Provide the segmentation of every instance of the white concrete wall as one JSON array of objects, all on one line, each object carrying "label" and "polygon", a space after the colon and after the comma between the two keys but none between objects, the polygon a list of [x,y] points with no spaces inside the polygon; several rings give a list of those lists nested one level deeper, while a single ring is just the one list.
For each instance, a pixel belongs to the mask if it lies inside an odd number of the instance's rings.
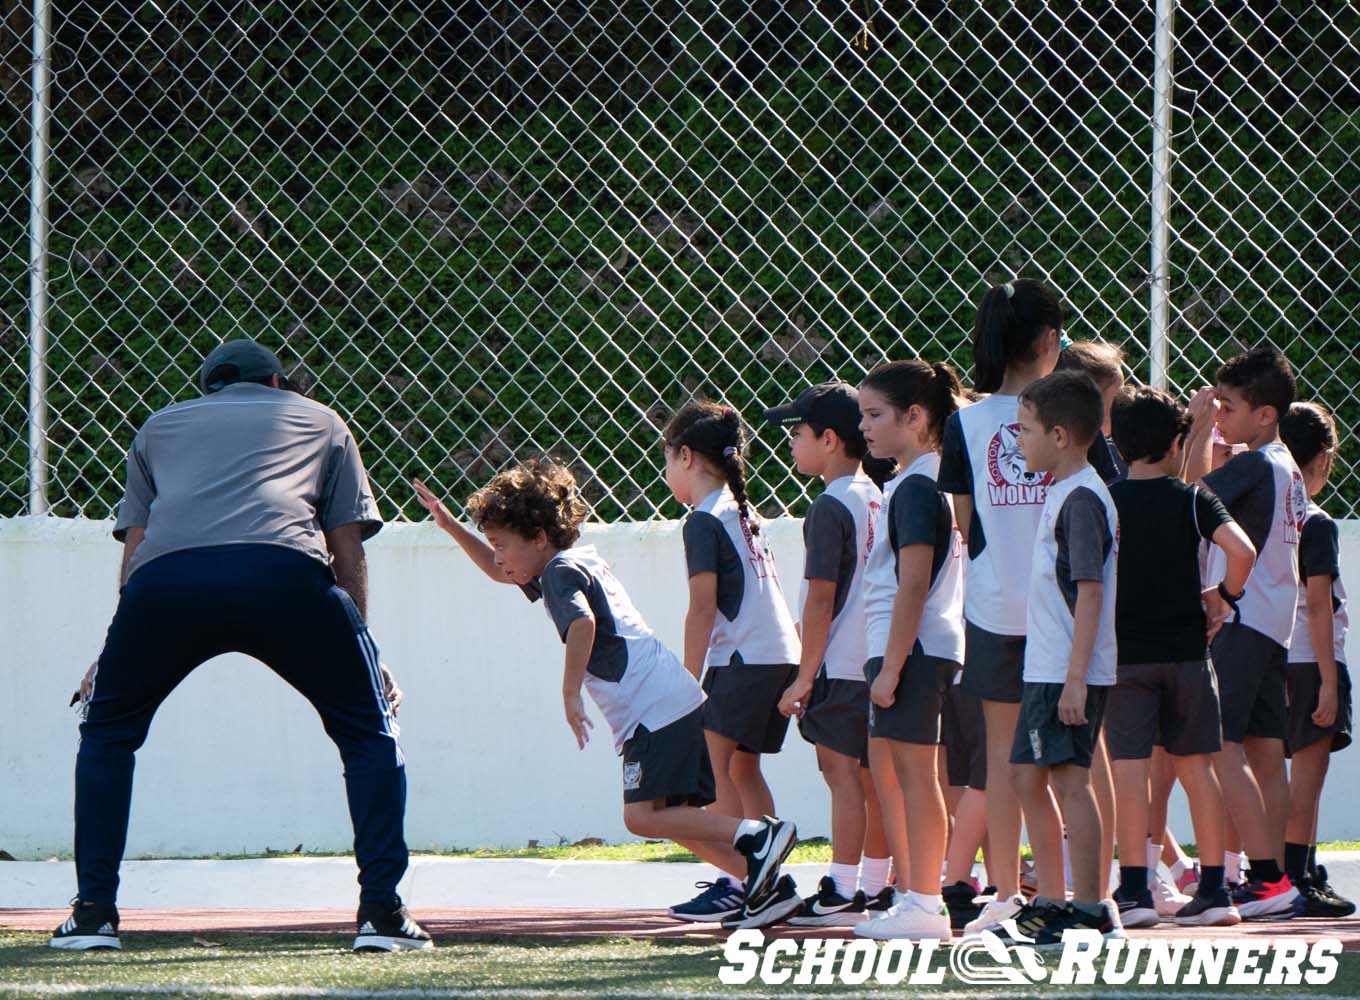
[{"label": "white concrete wall", "polygon": [[[628,839],[621,821],[619,768],[601,719],[587,750],[578,752],[560,710],[561,645],[542,607],[529,605],[516,589],[493,585],[468,564],[454,544],[430,525],[390,525],[369,545],[372,626],[407,695],[400,719],[410,784],[407,835],[414,850],[464,846],[522,846],[532,838],[548,845],[595,835],[610,841]],[[337,756],[308,705],[260,664],[233,655],[200,667],[165,703],[139,756],[128,856],[258,852],[273,849],[345,850],[350,833]],[[66,701],[100,646],[116,602],[115,580],[121,548],[109,538],[109,523],[22,518],[0,522],[0,847],[23,859],[69,852],[76,715]],[[592,527],[585,534],[611,561],[645,617],[674,649],[680,646],[686,589],[677,523]],[[806,836],[827,833],[827,799],[810,749],[795,732],[766,769],[781,812],[796,819]],[[1354,785],[1360,754],[1354,748],[1336,758],[1320,827],[1323,839],[1360,838],[1360,799],[1339,792]],[[784,519],[768,527],[790,599],[794,601],[802,558],[799,522]],[[1360,521],[1342,525],[1343,573],[1360,582]],[[1176,822],[1188,828],[1182,801],[1176,802]]]}]

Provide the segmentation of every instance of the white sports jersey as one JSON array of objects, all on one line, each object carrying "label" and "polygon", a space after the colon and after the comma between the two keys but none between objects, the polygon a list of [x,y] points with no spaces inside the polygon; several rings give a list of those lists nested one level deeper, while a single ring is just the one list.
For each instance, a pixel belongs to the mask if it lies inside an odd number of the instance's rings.
[{"label": "white sports jersey", "polygon": [[1216,493],[1256,547],[1257,558],[1238,606],[1240,622],[1288,648],[1292,639],[1299,582],[1298,543],[1308,504],[1302,476],[1285,444],[1275,440],[1259,448],[1236,455],[1223,466],[1205,476],[1203,482]]},{"label": "white sports jersey", "polygon": [[1028,473],[1018,442],[1018,397],[995,394],[969,405],[950,417],[946,424],[938,480],[941,489],[951,494],[972,495],[973,515],[968,531],[969,560],[965,592],[965,617],[972,625],[994,634],[1016,636],[1026,633],[1026,599],[1034,541],[1051,476],[1047,473]]},{"label": "white sports jersey", "polygon": [[806,602],[809,579],[832,581],[836,584],[832,621],[823,660],[828,678],[863,681],[866,659],[866,622],[864,602],[864,569],[874,538],[875,520],[880,517],[884,503],[883,494],[868,476],[861,471],[832,481],[813,503],[804,521],[805,567],[800,596],[800,619]]},{"label": "white sports jersey", "polygon": [[1108,686],[1116,683],[1117,651],[1115,628],[1118,532],[1117,509],[1100,475],[1089,465],[1060,482],[1049,485],[1038,534],[1033,544],[1033,577],[1029,588],[1023,681],[1030,683],[1065,683],[1071,655],[1078,581],[1100,580],[1103,584],[1101,616],[1086,676],[1087,685]]},{"label": "white sports jersey", "polygon": [[653,732],[693,712],[705,699],[697,681],[671,651],[650,630],[610,568],[593,546],[579,546],[560,551],[550,560],[535,583],[523,588],[532,601],[541,598],[564,643],[570,625],[579,618],[590,616],[595,619],[595,637],[583,685],[610,726],[618,754],[640,723]]},{"label": "white sports jersey", "polygon": [[717,612],[709,646],[707,664],[711,667],[746,664],[757,665],[797,664],[800,658],[800,646],[794,622],[781,589],[773,557],[764,533],[753,533],[742,517],[732,492],[726,486],[704,498],[684,521],[683,538],[689,577],[706,572],[717,573]]},{"label": "white sports jersey", "polygon": [[952,504],[935,482],[941,459],[932,452],[922,455],[884,486],[885,506],[865,574],[866,610],[868,629],[868,657],[885,656],[898,584],[898,552],[907,545],[926,544],[934,547],[931,580],[914,650],[961,664],[964,654],[964,630],[963,611],[964,577],[961,536],[955,526]]},{"label": "white sports jersey", "polygon": [[1288,663],[1315,663],[1317,659],[1307,613],[1306,596],[1307,578],[1313,576],[1330,576],[1332,580],[1333,631],[1333,654],[1337,663],[1346,663],[1345,643],[1348,631],[1348,617],[1346,593],[1340,574],[1339,536],[1337,526],[1330,516],[1313,502],[1309,501],[1300,540],[1300,583],[1293,640],[1289,648]]}]

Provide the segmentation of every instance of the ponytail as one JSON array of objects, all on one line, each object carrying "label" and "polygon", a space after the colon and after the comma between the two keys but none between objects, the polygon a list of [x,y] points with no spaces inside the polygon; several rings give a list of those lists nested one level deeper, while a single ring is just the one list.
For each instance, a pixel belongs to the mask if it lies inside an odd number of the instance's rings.
[{"label": "ponytail", "polygon": [[928,363],[922,360],[888,362],[871,371],[863,383],[863,387],[879,392],[899,411],[905,411],[914,405],[922,407],[927,414],[930,437],[937,446],[941,441],[945,422],[958,410],[962,387],[956,371],[944,362]]},{"label": "ponytail", "polygon": [[693,401],[681,407],[670,420],[663,432],[663,441],[673,452],[684,446],[705,458],[721,471],[737,505],[742,522],[747,525],[752,534],[759,534],[759,525],[752,512],[749,500],[743,451],[745,447],[745,432],[739,415],[732,407],[708,402]]},{"label": "ponytail", "polygon": [[1007,368],[1012,364],[1034,359],[1036,342],[1047,329],[1062,330],[1063,308],[1056,292],[1041,282],[1031,279],[1017,279],[988,289],[979,305],[973,337],[974,368],[973,373],[974,388],[979,392],[994,393],[1000,388]]}]

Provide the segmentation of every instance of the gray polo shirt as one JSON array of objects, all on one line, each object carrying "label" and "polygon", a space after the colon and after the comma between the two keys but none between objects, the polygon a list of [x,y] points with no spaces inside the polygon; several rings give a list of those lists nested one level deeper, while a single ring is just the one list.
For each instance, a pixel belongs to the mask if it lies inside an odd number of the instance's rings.
[{"label": "gray polo shirt", "polygon": [[126,491],[113,534],[121,542],[130,527],[144,527],[147,535],[134,554],[129,573],[160,556],[183,549],[235,544],[268,544],[288,547],[329,564],[323,532],[358,522],[366,540],[383,526],[353,437],[342,419],[327,407],[293,393],[252,383],[238,383],[208,396],[172,405],[153,414],[139,431],[127,456]]}]

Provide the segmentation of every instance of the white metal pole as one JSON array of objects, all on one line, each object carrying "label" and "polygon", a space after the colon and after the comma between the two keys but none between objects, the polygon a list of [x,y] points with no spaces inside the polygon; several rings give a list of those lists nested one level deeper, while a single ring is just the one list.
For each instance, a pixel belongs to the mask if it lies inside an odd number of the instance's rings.
[{"label": "white metal pole", "polygon": [[1151,196],[1150,325],[1149,330],[1150,382],[1155,388],[1166,389],[1168,378],[1169,314],[1169,260],[1170,156],[1172,100],[1173,27],[1175,0],[1156,0],[1153,106],[1153,138]]},{"label": "white metal pole", "polygon": [[47,429],[47,359],[49,252],[49,184],[51,92],[51,0],[33,0],[31,146],[30,282],[29,377],[29,514],[44,514],[48,511],[47,489],[49,472]]}]

